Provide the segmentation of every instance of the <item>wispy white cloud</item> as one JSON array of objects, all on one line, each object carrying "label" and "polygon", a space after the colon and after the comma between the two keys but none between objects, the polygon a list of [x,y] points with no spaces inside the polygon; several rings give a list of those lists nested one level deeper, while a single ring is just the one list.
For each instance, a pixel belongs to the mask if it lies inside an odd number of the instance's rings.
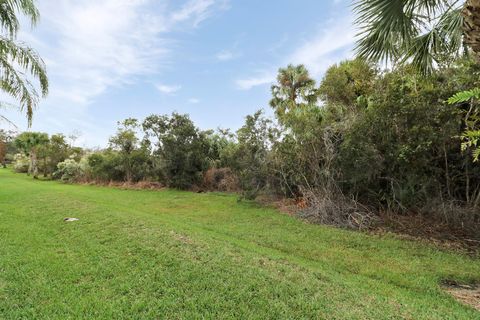
[{"label": "wispy white cloud", "polygon": [[235,54],[229,50],[222,50],[216,54],[216,58],[221,61],[225,61],[232,60],[234,57],[235,59]]},{"label": "wispy white cloud", "polygon": [[211,16],[214,11],[215,10],[211,10],[216,6],[223,10],[228,8],[229,0],[191,0],[186,3],[177,11],[172,14],[171,17],[172,22],[175,23],[187,21],[192,21],[195,28],[202,22]]},{"label": "wispy white cloud", "polygon": [[178,26],[181,22],[190,21],[196,26],[218,10],[224,10],[227,0],[189,0],[177,9],[171,9],[169,1],[145,0],[44,0],[39,2],[39,8],[42,13],[42,20],[37,33],[33,36],[23,32],[22,37],[37,48],[46,62],[51,80],[51,91],[50,98],[61,98],[71,102],[85,105],[111,87],[124,85],[134,82],[141,76],[153,75],[161,71],[162,67],[170,63],[173,40],[169,40],[169,32]]},{"label": "wispy white cloud", "polygon": [[179,85],[170,85],[160,84],[156,84],[155,86],[159,92],[166,94],[173,94],[177,92],[181,89],[181,86]]},{"label": "wispy white cloud", "polygon": [[351,15],[344,18],[332,21],[319,31],[316,36],[304,42],[299,48],[294,51],[288,59],[289,63],[300,64],[305,64],[310,71],[315,76],[320,76],[333,62],[351,57],[351,48],[355,40],[355,30],[352,26],[354,21]]},{"label": "wispy white cloud", "polygon": [[94,97],[104,92],[107,88],[133,82],[135,76],[156,72],[169,51],[166,40],[159,36],[168,28],[163,17],[149,15],[148,10],[149,0],[107,0],[103,1],[91,0],[76,1],[72,0],[46,0],[39,3],[43,18],[41,27],[42,39],[48,39],[46,44],[39,48],[46,61],[52,84],[51,98],[62,98],[80,104],[87,104]]},{"label": "wispy white cloud", "polygon": [[187,101],[191,104],[196,104],[200,103],[200,100],[197,98],[191,98]]},{"label": "wispy white cloud", "polygon": [[326,70],[329,66],[338,61],[352,57],[351,48],[355,39],[355,30],[351,27],[353,23],[353,17],[349,15],[338,19],[333,19],[321,28],[319,30],[316,35],[305,41],[296,49],[287,56],[287,58],[282,60],[281,64],[266,70],[257,71],[255,75],[237,80],[235,82],[238,88],[244,90],[248,90],[254,87],[268,84],[273,82],[277,71],[279,67],[283,67],[290,63],[295,64],[304,64],[314,77],[320,77]]},{"label": "wispy white cloud", "polygon": [[236,83],[237,87],[242,90],[249,90],[257,86],[264,85],[272,83],[275,79],[275,72],[273,71],[263,71],[253,76],[237,80]]}]

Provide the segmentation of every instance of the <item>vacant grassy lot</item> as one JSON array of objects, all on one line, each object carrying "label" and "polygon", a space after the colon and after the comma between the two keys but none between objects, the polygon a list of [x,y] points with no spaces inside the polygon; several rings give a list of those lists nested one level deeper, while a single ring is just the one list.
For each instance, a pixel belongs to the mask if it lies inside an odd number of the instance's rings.
[{"label": "vacant grassy lot", "polygon": [[[440,289],[441,279],[454,279],[468,282],[480,280],[480,260],[442,251],[417,243],[306,224],[299,220],[249,203],[237,203],[235,195],[201,194],[173,191],[131,191],[89,186],[65,185],[55,182],[35,181],[28,177],[0,168],[0,319],[135,319],[236,318],[279,319],[283,318],[392,319],[480,319],[480,313],[457,302]],[[80,218],[75,222],[63,222],[64,217]]]}]

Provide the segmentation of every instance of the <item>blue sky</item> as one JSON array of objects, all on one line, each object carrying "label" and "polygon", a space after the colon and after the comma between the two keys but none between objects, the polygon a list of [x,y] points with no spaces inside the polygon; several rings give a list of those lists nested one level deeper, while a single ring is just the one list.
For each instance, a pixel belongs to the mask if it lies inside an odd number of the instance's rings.
[{"label": "blue sky", "polygon": [[[181,0],[37,0],[42,17],[39,25],[32,31],[26,24],[19,37],[37,50],[46,62],[51,83],[49,98],[42,101],[35,114],[32,130],[68,134],[76,131],[82,133],[76,144],[84,146],[104,146],[115,131],[117,121],[130,117],[142,118],[153,113],[165,114],[174,111],[189,114],[198,126],[204,129],[221,127],[236,129],[242,125],[245,116],[261,108],[269,110],[270,87],[279,68],[291,63],[304,63],[318,81],[329,65],[350,57],[355,34],[349,0]],[[5,114],[22,129],[26,129],[26,119],[14,111]]]}]

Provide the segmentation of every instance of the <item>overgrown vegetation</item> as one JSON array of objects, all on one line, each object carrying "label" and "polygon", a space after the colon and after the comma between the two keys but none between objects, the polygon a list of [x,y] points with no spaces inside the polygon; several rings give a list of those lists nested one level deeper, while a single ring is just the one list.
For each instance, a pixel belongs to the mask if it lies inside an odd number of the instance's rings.
[{"label": "overgrown vegetation", "polygon": [[[316,221],[354,228],[367,228],[377,221],[377,213],[382,211],[397,214],[421,213],[426,218],[468,230],[474,236],[478,236],[480,197],[480,166],[475,161],[475,144],[465,142],[465,133],[478,129],[478,121],[471,121],[478,107],[477,99],[449,99],[457,93],[479,85],[480,67],[468,59],[457,60],[451,67],[440,68],[427,77],[419,75],[414,68],[407,66],[385,72],[359,58],[332,66],[318,86],[303,66],[289,66],[279,71],[277,84],[272,87],[271,107],[275,110],[275,119],[269,119],[260,111],[246,118],[245,124],[235,134],[225,130],[205,131],[198,129],[186,114],[152,115],[143,120],[128,119],[120,123],[117,133],[111,137],[109,146],[103,150],[82,150],[68,146],[61,135],[52,136],[48,142],[32,139],[40,134],[24,133],[16,138],[17,146],[33,159],[37,157],[40,172],[65,181],[129,182],[148,181],[179,189],[240,190],[243,198],[252,199],[261,194],[303,199],[306,204],[303,214]],[[29,144],[22,143],[28,137]]]}]

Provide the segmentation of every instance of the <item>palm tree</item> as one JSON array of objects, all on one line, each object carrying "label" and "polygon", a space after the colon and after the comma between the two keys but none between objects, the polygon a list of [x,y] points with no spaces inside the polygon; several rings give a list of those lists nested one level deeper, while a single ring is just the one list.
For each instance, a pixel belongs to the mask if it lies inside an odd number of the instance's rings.
[{"label": "palm tree", "polygon": [[24,132],[15,138],[15,143],[16,147],[23,151],[30,159],[28,174],[31,174],[35,180],[38,176],[38,172],[37,153],[40,146],[45,144],[49,142],[48,136],[46,133],[34,132]]},{"label": "palm tree", "polygon": [[277,77],[277,83],[271,87],[272,95],[273,97],[270,102],[270,105],[275,111],[280,120],[290,111],[294,111],[303,106],[310,105],[316,102],[318,98],[317,91],[315,87],[315,81],[310,76],[308,71],[304,65],[288,65],[287,68],[280,68]]},{"label": "palm tree", "polygon": [[33,27],[39,19],[39,13],[35,5],[34,0],[0,0],[0,89],[18,101],[20,110],[26,112],[29,127],[31,124],[34,108],[38,105],[39,99],[39,95],[35,87],[29,79],[27,73],[38,80],[41,94],[44,98],[48,92],[48,81],[45,64],[39,55],[32,49],[26,45],[16,40],[20,25],[17,14],[22,14],[30,20]]},{"label": "palm tree", "polygon": [[353,9],[357,16],[355,23],[360,27],[359,38],[356,49],[359,56],[375,62],[382,61],[390,61],[394,63],[410,62],[425,74],[432,71],[436,64],[464,53],[471,53],[480,63],[480,0],[355,0]]}]

